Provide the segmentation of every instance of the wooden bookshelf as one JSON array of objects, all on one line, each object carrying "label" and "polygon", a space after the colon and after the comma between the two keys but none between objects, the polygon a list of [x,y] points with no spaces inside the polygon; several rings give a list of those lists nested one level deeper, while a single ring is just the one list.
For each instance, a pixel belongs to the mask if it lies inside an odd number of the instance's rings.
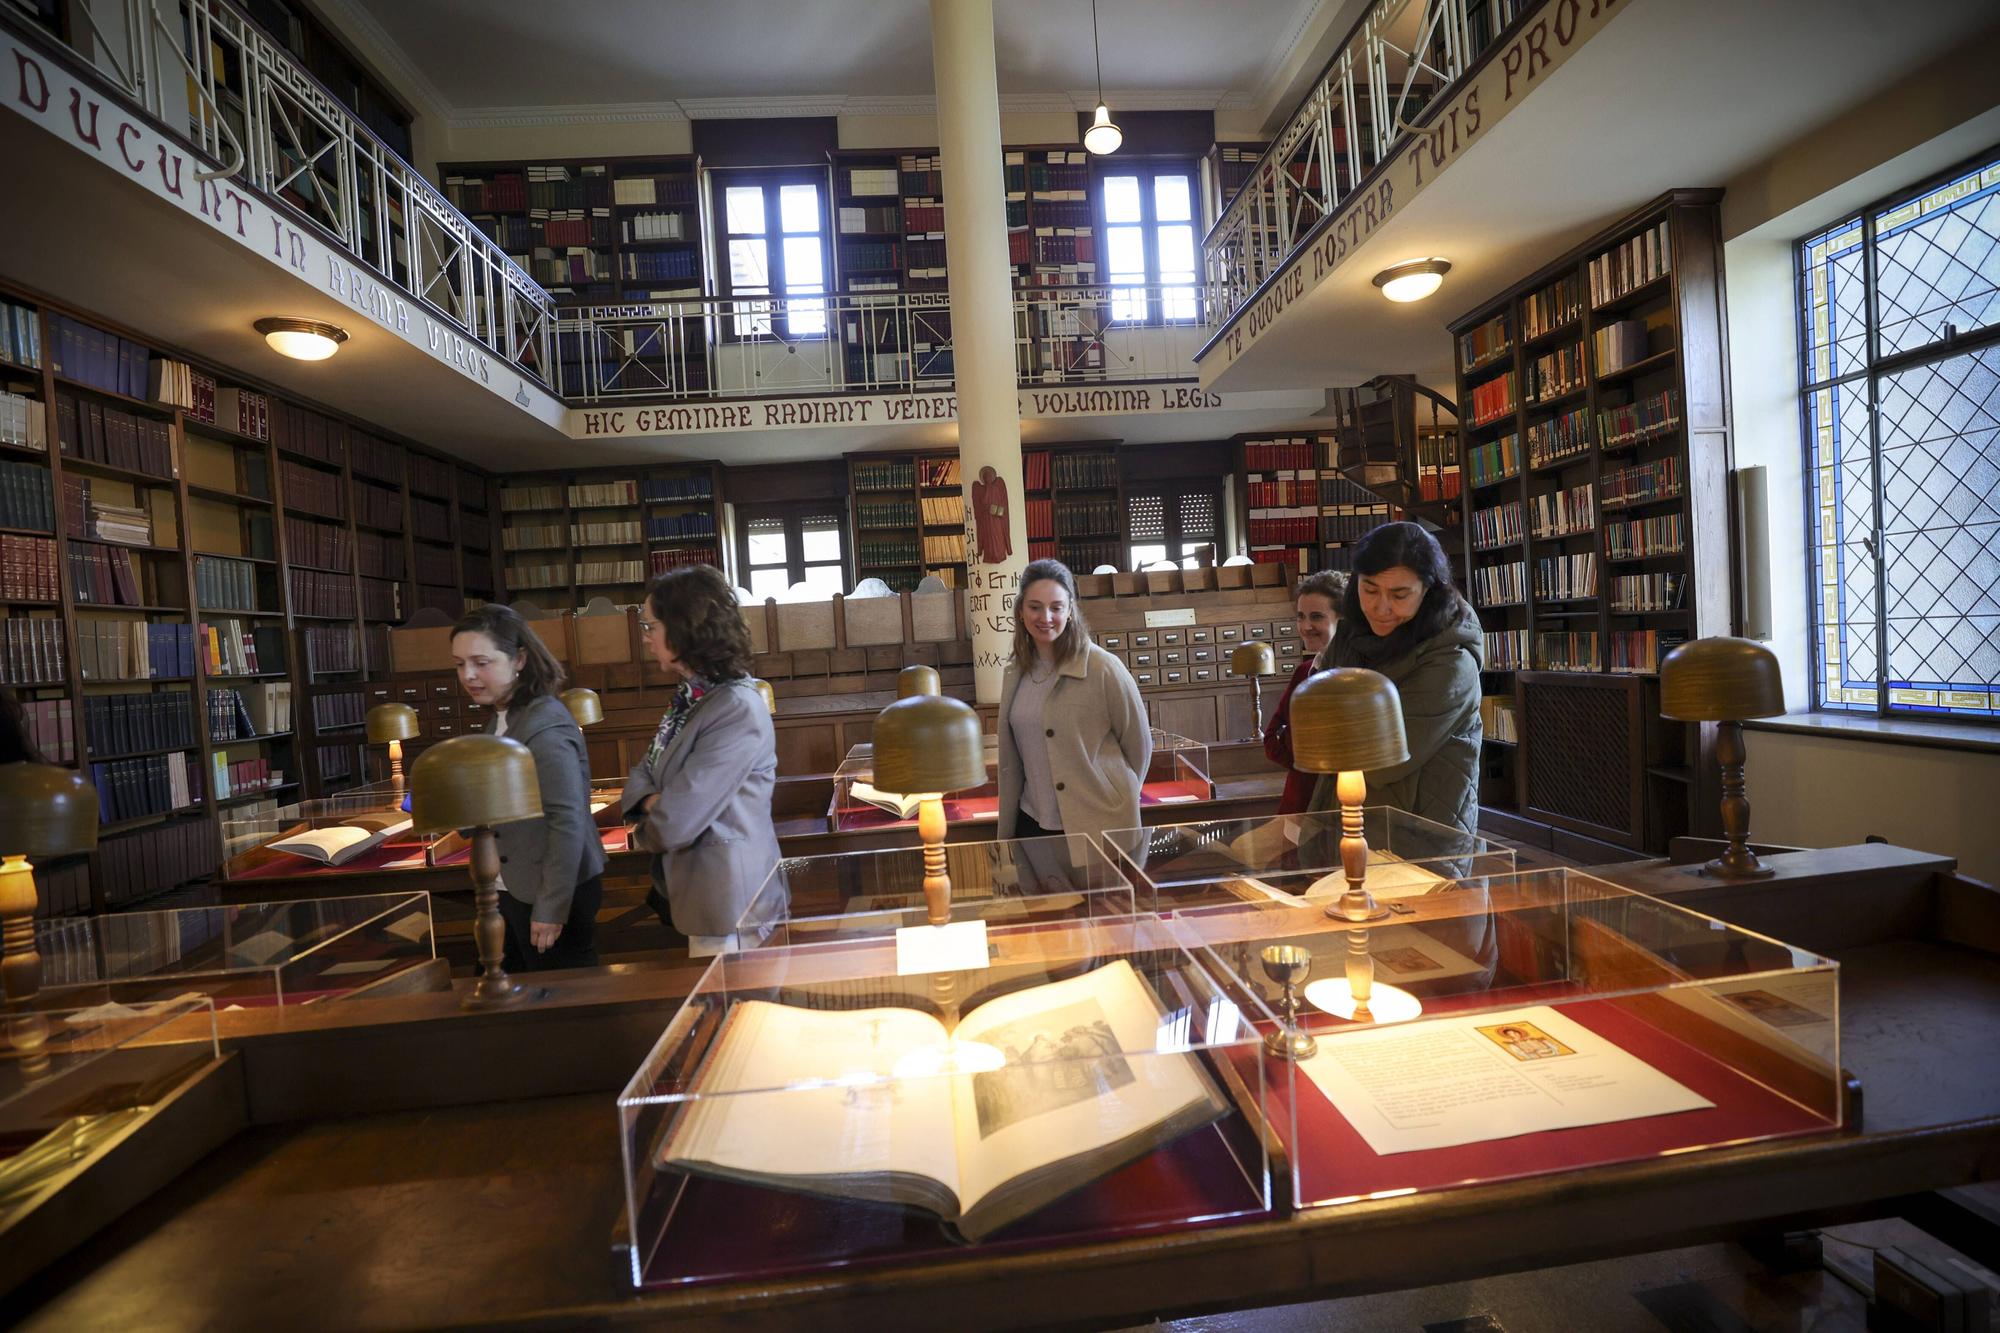
[{"label": "wooden bookshelf", "polygon": [[1488,811],[1632,850],[1663,851],[1670,838],[1707,825],[1710,730],[1660,718],[1656,662],[1674,643],[1730,630],[1726,481],[1729,443],[1716,191],[1673,191],[1656,199],[1452,326],[1460,403],[1465,408],[1464,545],[1472,597],[1488,637],[1488,707],[1512,709],[1520,744],[1488,748],[1480,798]]},{"label": "wooden bookshelf", "polygon": [[914,589],[923,576],[923,523],[917,483],[917,456],[913,453],[859,453],[846,456],[855,581],[876,577],[898,592]]},{"label": "wooden bookshelf", "polygon": [[498,593],[552,610],[580,606],[599,596],[620,605],[638,602],[652,577],[680,564],[710,564],[720,568],[720,468],[712,462],[682,465],[518,474],[497,486]]},{"label": "wooden bookshelf", "polygon": [[[417,458],[477,477],[415,445],[297,403],[252,380],[90,314],[24,292],[0,291],[0,299],[28,310],[39,355],[0,365],[0,388],[43,409],[43,439],[0,443],[20,512],[0,513],[0,535],[43,544],[55,587],[6,586],[0,619],[9,648],[0,658],[0,676],[28,706],[45,753],[103,782],[112,798],[96,853],[47,868],[44,914],[127,908],[211,875],[222,854],[221,822],[257,807],[321,795],[366,777],[355,726],[332,727],[330,748],[314,723],[313,696],[350,692],[388,666],[367,642],[385,643],[390,618],[365,615],[355,552],[358,485],[393,496],[395,529],[374,534],[396,562],[378,584],[399,611],[411,604],[410,543],[400,515],[417,499],[401,479]],[[351,667],[322,670],[307,660],[306,641],[330,635],[352,642]],[[305,608],[295,575],[347,592],[334,615]],[[289,549],[288,518],[340,539],[310,553]],[[450,575],[429,587],[443,610],[463,602],[455,550]],[[365,439],[359,475],[349,465],[349,436]],[[291,721],[280,726],[280,698],[267,685],[290,690]],[[186,800],[172,781],[162,782],[166,764],[186,775]],[[299,468],[300,494],[286,494],[286,468]],[[132,655],[135,629],[149,645]],[[323,763],[324,748],[348,754]]]},{"label": "wooden bookshelf", "polygon": [[1057,557],[1080,578],[1106,563],[1123,572],[1128,562],[1129,546],[1126,490],[1116,441],[1089,441],[1050,446],[1050,492]]}]

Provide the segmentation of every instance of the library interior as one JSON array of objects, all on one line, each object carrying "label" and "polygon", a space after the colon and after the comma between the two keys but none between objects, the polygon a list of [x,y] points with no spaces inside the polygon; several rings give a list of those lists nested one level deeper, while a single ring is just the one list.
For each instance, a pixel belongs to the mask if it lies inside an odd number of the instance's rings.
[{"label": "library interior", "polygon": [[20,1329],[916,1326],[1231,1329],[1988,1329],[2000,1308],[2000,10],[1985,0],[761,0],[5,0],[0,20],[0,913],[0,1303]]}]

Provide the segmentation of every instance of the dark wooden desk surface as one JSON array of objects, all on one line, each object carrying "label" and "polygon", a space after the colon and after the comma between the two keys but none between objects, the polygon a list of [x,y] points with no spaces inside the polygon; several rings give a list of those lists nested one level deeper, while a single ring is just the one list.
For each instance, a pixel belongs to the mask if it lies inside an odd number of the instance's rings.
[{"label": "dark wooden desk surface", "polygon": [[[2000,1017],[2000,908],[1991,890],[1948,877],[1949,862],[1871,847],[1804,854],[1773,884],[1722,887],[1658,865],[1625,867],[1622,876],[1672,897],[1729,906],[1740,923],[1834,953],[1842,963],[1842,1061],[1865,1085],[1866,1124],[1861,1132],[1703,1152],[1554,1176],[1320,1209],[1288,1219],[1161,1238],[935,1263],[923,1267],[631,1296],[608,1245],[623,1202],[614,1095],[624,1045],[664,1018],[664,1002],[619,1006],[616,981],[600,978],[542,1036],[580,1037],[586,1020],[615,1025],[601,1051],[547,1055],[548,1040],[522,1047],[518,1099],[443,1106],[451,1091],[434,1089],[432,1104],[264,1124],[246,1131],[13,1296],[21,1328],[391,1328],[481,1325],[560,1327],[615,1323],[785,1328],[935,1324],[948,1314],[954,1327],[1095,1323],[1421,1285],[1868,1214],[1872,1201],[2000,1176],[2000,1070],[1991,1038]],[[449,1020],[443,996],[383,1001],[435,1051],[462,1049],[433,1073],[477,1100],[514,1078],[476,1057],[483,1041],[520,1036],[522,1015]],[[409,1043],[346,1028],[329,1014],[257,1021],[312,1027],[332,1065]],[[312,1104],[297,1052],[270,1052],[262,1079],[295,1098],[251,1118],[300,1114]],[[558,1067],[613,1086],[558,1095]],[[397,1081],[423,1078],[400,1059],[378,1095],[393,1101]],[[663,995],[670,980],[636,973],[632,983]]]}]

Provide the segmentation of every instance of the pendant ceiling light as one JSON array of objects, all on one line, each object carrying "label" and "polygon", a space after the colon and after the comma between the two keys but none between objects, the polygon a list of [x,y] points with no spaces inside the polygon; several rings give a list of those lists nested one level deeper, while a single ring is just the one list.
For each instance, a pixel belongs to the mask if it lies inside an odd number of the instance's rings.
[{"label": "pendant ceiling light", "polygon": [[1090,153],[1101,156],[1113,153],[1122,145],[1122,131],[1111,121],[1108,107],[1103,96],[1101,68],[1101,51],[1099,43],[1096,0],[1092,0],[1093,42],[1094,61],[1096,70],[1098,96],[1092,124],[1083,136],[1083,144]]}]

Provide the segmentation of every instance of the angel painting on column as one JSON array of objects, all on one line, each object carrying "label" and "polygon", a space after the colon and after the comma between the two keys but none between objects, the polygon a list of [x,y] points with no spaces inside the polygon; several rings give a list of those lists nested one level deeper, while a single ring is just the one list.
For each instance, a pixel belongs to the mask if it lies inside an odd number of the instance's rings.
[{"label": "angel painting on column", "polygon": [[995,564],[1005,562],[1011,554],[1011,543],[1007,487],[991,466],[982,466],[972,486],[978,562]]}]

